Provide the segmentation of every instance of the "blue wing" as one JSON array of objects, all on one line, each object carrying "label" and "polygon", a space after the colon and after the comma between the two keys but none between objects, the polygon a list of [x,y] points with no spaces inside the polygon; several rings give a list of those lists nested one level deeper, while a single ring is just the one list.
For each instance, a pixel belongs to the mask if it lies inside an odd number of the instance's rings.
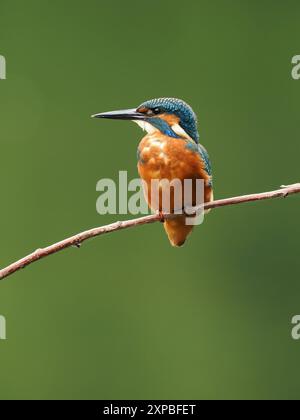
[{"label": "blue wing", "polygon": [[212,167],[210,159],[207,150],[200,144],[193,142],[188,142],[186,146],[188,149],[196,153],[199,153],[201,159],[204,164],[204,166],[205,170],[210,177],[209,185],[212,186]]},{"label": "blue wing", "polygon": [[210,159],[207,151],[202,145],[198,144],[198,150],[203,161],[204,161],[205,165],[205,169],[208,174],[208,175],[212,176],[212,168]]}]

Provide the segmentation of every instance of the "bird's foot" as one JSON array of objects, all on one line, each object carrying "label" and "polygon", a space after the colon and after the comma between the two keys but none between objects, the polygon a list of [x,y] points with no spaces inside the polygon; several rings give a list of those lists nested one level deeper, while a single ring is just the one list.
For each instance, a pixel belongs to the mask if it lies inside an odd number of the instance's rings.
[{"label": "bird's foot", "polygon": [[165,222],[165,218],[163,213],[162,211],[158,211],[155,213],[159,216],[159,220],[162,224],[163,223]]}]

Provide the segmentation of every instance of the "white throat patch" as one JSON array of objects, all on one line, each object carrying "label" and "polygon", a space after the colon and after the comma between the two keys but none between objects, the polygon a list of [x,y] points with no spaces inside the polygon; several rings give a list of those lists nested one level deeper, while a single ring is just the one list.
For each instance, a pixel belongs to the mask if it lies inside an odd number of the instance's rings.
[{"label": "white throat patch", "polygon": [[153,133],[158,130],[154,127],[154,126],[149,123],[145,121],[137,120],[133,120],[133,122],[134,122],[140,126],[143,130],[150,134],[154,134]]},{"label": "white throat patch", "polygon": [[[134,122],[140,126],[143,130],[150,134],[154,134],[153,133],[159,130],[151,124],[145,121],[137,120],[133,120],[133,122]],[[175,124],[171,126],[172,130],[179,136],[189,140],[193,141],[192,139],[186,132],[179,124]]]}]

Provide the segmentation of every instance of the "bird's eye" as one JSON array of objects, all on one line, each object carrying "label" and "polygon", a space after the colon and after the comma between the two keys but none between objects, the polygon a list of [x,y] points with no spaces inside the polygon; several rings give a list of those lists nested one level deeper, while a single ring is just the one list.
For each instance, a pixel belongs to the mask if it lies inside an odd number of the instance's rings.
[{"label": "bird's eye", "polygon": [[150,108],[146,111],[147,115],[151,116],[160,114],[161,113],[161,109],[158,107],[154,108]]}]

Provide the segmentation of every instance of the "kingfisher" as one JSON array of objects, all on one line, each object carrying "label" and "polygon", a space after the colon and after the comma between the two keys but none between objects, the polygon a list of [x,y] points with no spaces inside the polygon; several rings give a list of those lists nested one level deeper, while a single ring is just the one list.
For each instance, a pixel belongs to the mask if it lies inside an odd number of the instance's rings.
[{"label": "kingfisher", "polygon": [[[204,203],[209,202],[213,200],[212,168],[208,153],[204,147],[199,141],[199,137],[197,117],[192,108],[182,100],[174,98],[159,98],[146,101],[136,108],[95,114],[91,117],[121,120],[129,120],[138,124],[147,134],[140,142],[137,153],[138,159],[138,171],[143,183],[145,197],[149,207],[156,212],[162,212],[162,195],[163,191],[159,190],[159,200],[154,204],[152,198],[153,180],[167,180],[171,182],[176,179],[182,183],[182,195],[184,195],[184,180],[202,180],[204,187]],[[178,247],[182,246],[193,229],[193,225],[186,223],[187,215],[183,212],[175,217],[162,220],[171,245]],[[174,194],[169,194],[170,214],[179,212],[174,203]],[[193,183],[191,201],[192,205],[196,205],[194,191],[195,187]]]}]

